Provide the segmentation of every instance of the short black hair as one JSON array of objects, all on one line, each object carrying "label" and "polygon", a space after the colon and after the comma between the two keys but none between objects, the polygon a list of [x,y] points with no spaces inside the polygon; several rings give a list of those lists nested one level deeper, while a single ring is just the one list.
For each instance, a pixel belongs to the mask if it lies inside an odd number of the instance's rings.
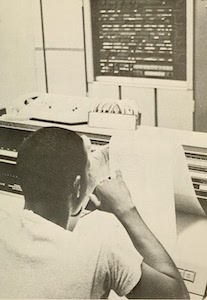
[{"label": "short black hair", "polygon": [[85,180],[85,171],[87,160],[87,156],[83,144],[82,138],[74,132],[63,128],[55,127],[44,127],[31,134],[22,144],[18,152],[17,163],[17,172],[20,184],[22,188],[25,199],[29,202],[45,202],[45,204],[57,206],[64,201],[67,201],[69,193],[73,191],[73,184],[77,175],[80,175],[83,180]]}]

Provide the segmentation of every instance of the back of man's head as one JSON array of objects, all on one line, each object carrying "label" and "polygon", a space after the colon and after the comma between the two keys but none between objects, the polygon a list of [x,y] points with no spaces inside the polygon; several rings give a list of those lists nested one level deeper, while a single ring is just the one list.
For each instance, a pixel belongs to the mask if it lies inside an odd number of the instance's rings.
[{"label": "back of man's head", "polygon": [[33,133],[24,141],[19,150],[17,161],[17,171],[20,182],[26,201],[32,204],[40,202],[55,209],[64,204],[68,201],[68,195],[73,192],[73,185],[77,176],[80,175],[83,181],[85,180],[86,155],[81,137],[74,132],[62,128],[54,127],[45,127],[47,128],[42,128]]}]

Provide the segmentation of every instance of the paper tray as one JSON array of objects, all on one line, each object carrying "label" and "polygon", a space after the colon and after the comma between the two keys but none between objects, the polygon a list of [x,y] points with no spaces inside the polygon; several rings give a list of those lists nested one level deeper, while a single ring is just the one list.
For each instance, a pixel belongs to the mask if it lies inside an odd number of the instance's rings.
[{"label": "paper tray", "polygon": [[89,112],[89,121],[88,125],[91,127],[111,128],[112,129],[132,130],[136,130],[137,129],[137,125],[140,125],[141,114],[137,115],[139,116],[133,115],[121,114],[107,113]]}]

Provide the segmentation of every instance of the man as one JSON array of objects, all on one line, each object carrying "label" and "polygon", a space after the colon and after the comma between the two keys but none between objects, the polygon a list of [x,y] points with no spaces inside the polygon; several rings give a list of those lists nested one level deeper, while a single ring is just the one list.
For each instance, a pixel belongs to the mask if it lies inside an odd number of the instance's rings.
[{"label": "man", "polygon": [[17,164],[18,172],[25,199],[25,206],[23,212],[10,215],[5,212],[1,212],[0,249],[0,298],[19,298],[23,299],[40,298],[107,298],[111,289],[121,296],[125,295],[130,298],[187,298],[188,294],[184,284],[173,262],[162,246],[149,230],[141,218],[133,203],[129,192],[122,178],[120,171],[117,171],[116,178],[103,180],[96,188],[91,198],[100,209],[114,214],[126,230],[132,242],[128,245],[122,244],[117,235],[112,239],[92,232],[68,231],[72,224],[73,229],[88,200],[87,194],[93,190],[95,183],[100,181],[100,175],[103,167],[98,158],[107,160],[107,149],[94,154],[88,153],[89,148],[77,134],[68,130],[55,127],[48,127],[39,130],[29,136],[19,149]]}]

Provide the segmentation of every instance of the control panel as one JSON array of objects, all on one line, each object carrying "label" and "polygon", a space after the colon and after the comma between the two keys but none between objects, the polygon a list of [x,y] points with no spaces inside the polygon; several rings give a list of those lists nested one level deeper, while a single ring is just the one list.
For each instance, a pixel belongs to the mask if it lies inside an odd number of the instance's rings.
[{"label": "control panel", "polygon": [[[206,297],[206,287],[207,289],[206,280],[206,266],[196,265],[197,264],[192,264],[192,262],[182,262],[176,261],[176,263],[179,267],[178,269],[180,273],[180,274],[184,281],[189,292],[192,294],[203,297],[202,296]],[[192,256],[192,260],[195,260],[196,258]]]},{"label": "control panel", "polygon": [[94,69],[95,76],[114,76],[135,77],[165,79],[186,81],[187,41],[187,0],[177,0],[91,0],[91,6],[92,26]]},{"label": "control panel", "polygon": [[18,150],[21,144],[24,140],[24,139],[28,137],[31,132],[32,131],[26,130],[22,130],[12,128],[0,127],[0,190],[2,190],[14,193],[21,194],[22,190],[18,182],[18,180],[16,172],[16,161]]},{"label": "control panel", "polygon": [[207,149],[205,148],[184,146],[184,149],[187,161],[188,166],[192,180],[195,192],[200,203],[204,210],[207,212]]}]

